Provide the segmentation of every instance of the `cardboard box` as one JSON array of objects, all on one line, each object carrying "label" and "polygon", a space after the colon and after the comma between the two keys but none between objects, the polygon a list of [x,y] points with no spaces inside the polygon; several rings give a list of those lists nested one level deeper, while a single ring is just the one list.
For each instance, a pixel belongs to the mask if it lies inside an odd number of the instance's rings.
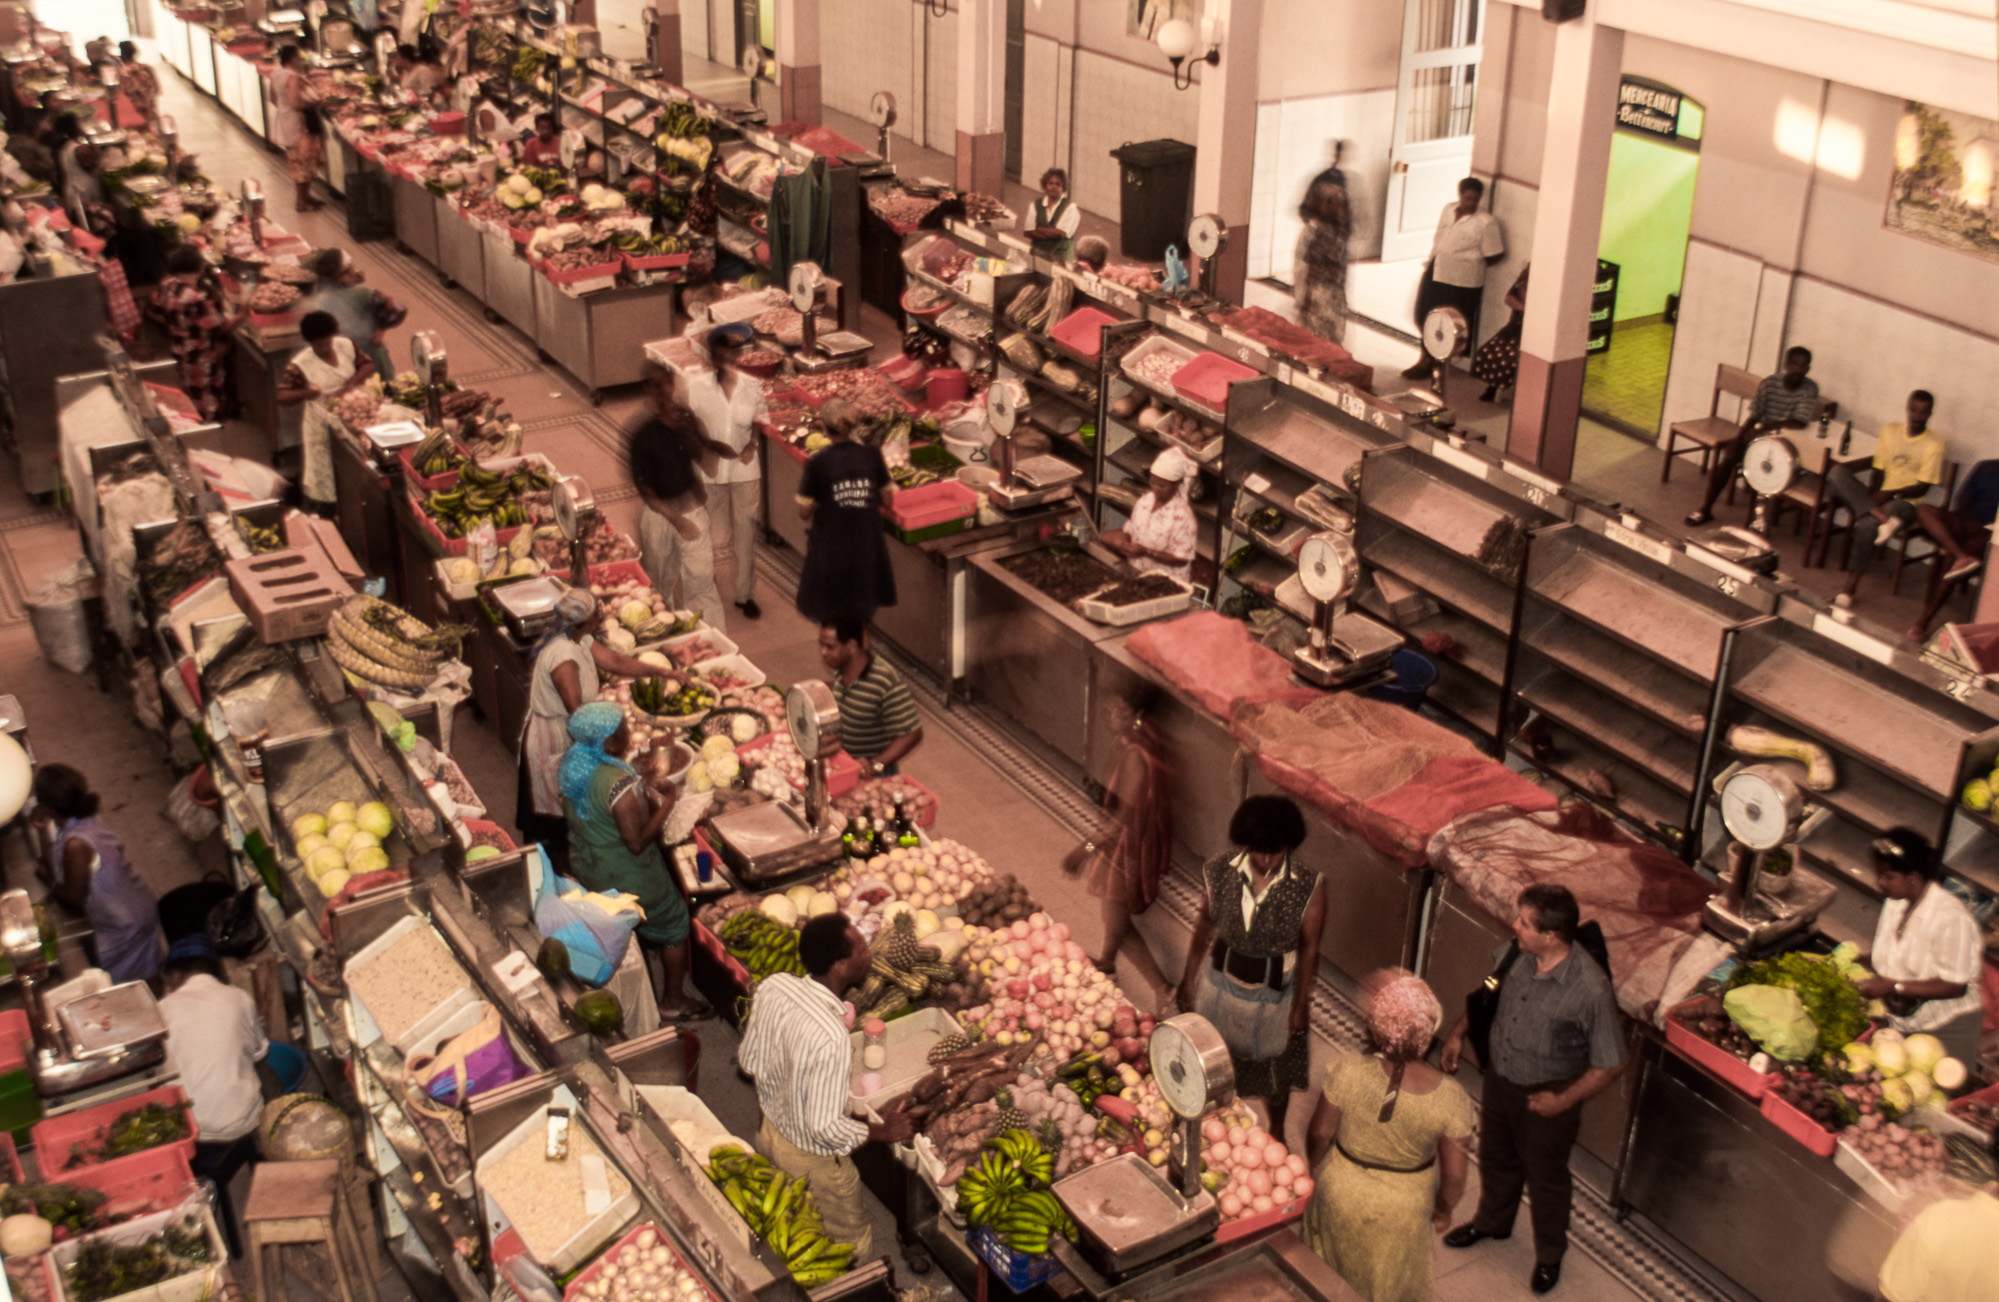
[{"label": "cardboard box", "polygon": [[322,635],[327,631],[333,611],[353,595],[353,588],[319,548],[292,548],[225,563],[233,597],[261,639],[269,644]]},{"label": "cardboard box", "polygon": [[1378,569],[1371,576],[1392,619],[1404,627],[1438,614],[1438,608],[1428,595],[1394,575]]},{"label": "cardboard box", "polygon": [[337,572],[356,584],[366,576],[340,533],[337,522],[295,511],[286,516],[284,520],[286,539],[289,546],[302,550],[318,549]]}]

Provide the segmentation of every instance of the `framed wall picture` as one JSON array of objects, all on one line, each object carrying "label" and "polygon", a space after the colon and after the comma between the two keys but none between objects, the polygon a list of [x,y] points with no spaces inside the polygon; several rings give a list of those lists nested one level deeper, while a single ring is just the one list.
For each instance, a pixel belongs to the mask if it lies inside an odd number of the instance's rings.
[{"label": "framed wall picture", "polygon": [[1884,225],[1911,237],[1999,260],[1999,212],[1994,206],[1995,173],[1999,173],[1999,123],[1909,101],[1898,124],[1894,144],[1894,169],[1884,215]]}]

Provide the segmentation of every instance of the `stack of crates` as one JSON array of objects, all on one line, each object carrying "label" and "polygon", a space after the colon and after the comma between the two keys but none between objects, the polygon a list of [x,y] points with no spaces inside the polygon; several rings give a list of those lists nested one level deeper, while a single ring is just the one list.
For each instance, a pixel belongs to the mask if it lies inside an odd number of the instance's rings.
[{"label": "stack of crates", "polygon": [[33,1048],[31,1027],[27,1014],[21,1010],[0,1011],[0,1130],[10,1133],[16,1146],[28,1142],[30,1129],[42,1116],[41,1102],[28,1067]]}]

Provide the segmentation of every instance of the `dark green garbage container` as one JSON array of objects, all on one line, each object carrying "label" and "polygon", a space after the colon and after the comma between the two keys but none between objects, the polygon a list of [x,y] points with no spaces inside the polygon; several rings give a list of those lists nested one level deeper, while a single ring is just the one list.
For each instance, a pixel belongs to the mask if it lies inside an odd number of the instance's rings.
[{"label": "dark green garbage container", "polygon": [[1121,243],[1124,256],[1147,262],[1162,261],[1168,245],[1183,244],[1191,213],[1191,196],[1196,150],[1193,145],[1168,139],[1124,144],[1111,152],[1121,165]]}]

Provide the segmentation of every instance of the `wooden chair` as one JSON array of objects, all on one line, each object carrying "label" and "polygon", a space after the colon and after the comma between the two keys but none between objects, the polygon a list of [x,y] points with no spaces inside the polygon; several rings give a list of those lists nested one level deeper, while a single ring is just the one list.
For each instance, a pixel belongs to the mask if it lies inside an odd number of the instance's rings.
[{"label": "wooden chair", "polygon": [[[1708,473],[1719,449],[1738,435],[1742,424],[1742,412],[1753,399],[1762,379],[1747,370],[1724,363],[1718,366],[1709,416],[1688,421],[1676,422],[1669,427],[1667,443],[1663,452],[1660,481],[1668,483],[1674,456],[1699,450],[1701,473]],[[1733,420],[1719,416],[1720,403],[1725,396],[1738,399],[1738,414]],[[1683,439],[1693,445],[1683,451],[1675,446]]]},{"label": "wooden chair", "polygon": [[[1941,573],[1940,558],[1946,554],[1922,528],[1920,523],[1913,522],[1901,529],[1888,545],[1896,554],[1891,579],[1891,594],[1897,594],[1902,573],[1906,564],[1938,564]],[[1941,489],[1941,505],[1947,508],[1955,496],[1960,463],[1954,460],[1948,462],[1940,485],[1936,486],[1921,500],[1928,501]]]},{"label": "wooden chair", "polygon": [[[1828,494],[1826,476],[1830,466],[1831,448],[1821,445],[1817,465],[1813,468],[1801,468],[1796,481],[1782,492],[1769,500],[1768,526],[1774,530],[1787,509],[1796,513],[1793,519],[1793,533],[1795,537],[1809,522],[1815,530],[1820,512]],[[1757,495],[1750,493],[1745,523],[1753,522],[1757,503]],[[1801,460],[1809,460],[1811,448],[1801,448]],[[1810,555],[1811,535],[1807,534],[1804,554]]]},{"label": "wooden chair", "polygon": [[357,1229],[341,1204],[339,1185],[342,1164],[330,1159],[263,1162],[253,1168],[251,1193],[243,1211],[249,1257],[259,1302],[282,1295],[266,1288],[265,1250],[272,1247],[280,1252],[280,1280],[283,1276],[282,1247],[289,1244],[323,1244],[331,1259],[332,1274],[342,1302],[354,1302],[346,1256],[351,1254],[368,1302],[380,1302],[375,1281],[365,1266],[369,1256],[357,1240]]}]

